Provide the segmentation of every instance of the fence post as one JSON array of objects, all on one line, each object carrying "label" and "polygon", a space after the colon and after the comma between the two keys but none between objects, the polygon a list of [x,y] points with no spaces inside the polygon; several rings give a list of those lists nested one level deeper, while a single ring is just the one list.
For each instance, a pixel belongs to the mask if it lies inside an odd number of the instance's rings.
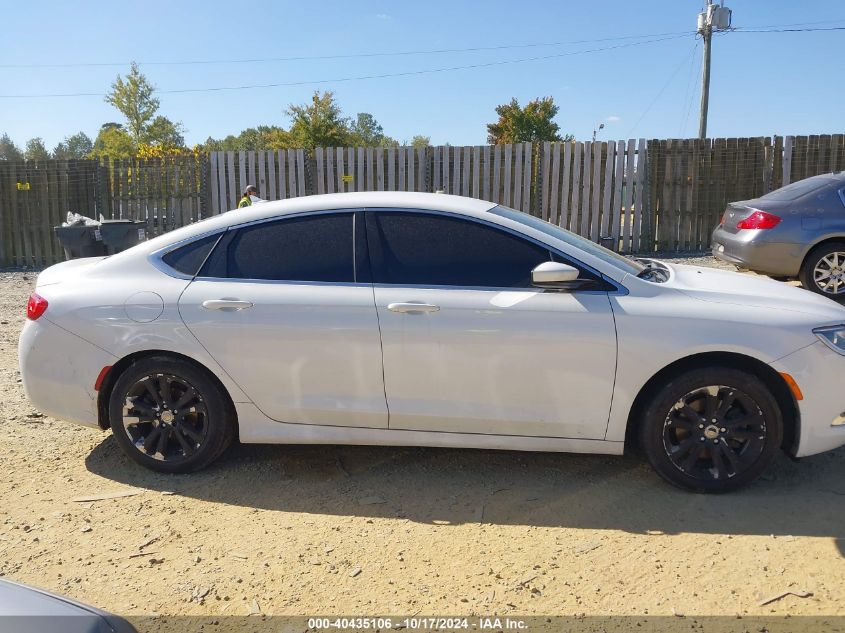
[{"label": "fence post", "polygon": [[213,210],[211,202],[211,191],[209,185],[209,181],[212,176],[210,172],[211,167],[210,154],[206,152],[200,159],[200,193],[196,219],[199,221],[207,214],[209,216],[213,214]]},{"label": "fence post", "polygon": [[425,192],[433,192],[432,185],[433,147],[428,145],[425,149],[425,173],[424,171],[425,178],[420,191]]},{"label": "fence post", "polygon": [[314,148],[305,150],[305,158],[304,162],[305,166],[305,180],[304,195],[313,195],[317,193],[317,188],[315,184],[315,175],[317,172],[316,152]]},{"label": "fence post", "polygon": [[791,183],[792,149],[793,151],[794,137],[792,136],[787,136],[784,138],[783,161],[783,169],[782,186],[785,186]]},{"label": "fence post", "polygon": [[534,207],[532,214],[545,221],[544,213],[545,207],[549,199],[543,200],[543,186],[546,175],[547,163],[546,150],[550,143],[531,143],[531,152],[534,156],[532,167],[535,171],[531,178],[534,182]]}]

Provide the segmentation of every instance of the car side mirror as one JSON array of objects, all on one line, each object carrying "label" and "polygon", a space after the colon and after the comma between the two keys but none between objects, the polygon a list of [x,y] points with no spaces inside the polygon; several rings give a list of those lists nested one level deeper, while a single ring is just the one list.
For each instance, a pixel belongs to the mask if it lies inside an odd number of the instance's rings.
[{"label": "car side mirror", "polygon": [[575,289],[581,285],[579,278],[579,271],[574,267],[564,263],[549,261],[540,264],[532,270],[532,285],[541,288],[568,290]]}]

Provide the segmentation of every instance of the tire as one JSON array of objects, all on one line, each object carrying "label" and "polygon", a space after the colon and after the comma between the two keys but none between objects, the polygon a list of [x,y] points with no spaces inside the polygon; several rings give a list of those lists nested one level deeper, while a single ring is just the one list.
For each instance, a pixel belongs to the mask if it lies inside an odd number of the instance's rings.
[{"label": "tire", "polygon": [[222,388],[207,372],[184,360],[163,356],[156,356],[142,359],[131,364],[117,379],[109,399],[109,422],[116,440],[128,457],[139,464],[157,472],[170,473],[185,473],[197,471],[207,466],[221,455],[234,439],[236,427],[234,410]]},{"label": "tire", "polygon": [[838,301],[845,300],[845,242],[830,242],[812,249],[803,262],[799,276],[801,283],[804,288]]},{"label": "tire", "polygon": [[782,445],[783,420],[776,400],[764,383],[755,375],[725,367],[714,367],[690,370],[674,377],[657,392],[645,408],[639,427],[639,440],[648,460],[659,475],[669,482],[683,489],[708,493],[720,493],[737,489],[756,479],[769,465]]}]

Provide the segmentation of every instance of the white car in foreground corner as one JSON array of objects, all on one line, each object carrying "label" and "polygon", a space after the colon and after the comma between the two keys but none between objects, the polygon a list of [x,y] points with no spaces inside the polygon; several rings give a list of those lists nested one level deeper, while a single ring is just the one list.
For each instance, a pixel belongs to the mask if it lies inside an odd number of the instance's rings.
[{"label": "white car in foreground corner", "polygon": [[236,436],[241,442],[438,446],[618,454],[637,441],[658,473],[674,484],[699,491],[725,491],[756,479],[781,447],[793,456],[811,455],[845,444],[845,308],[821,296],[764,278],[697,267],[628,259],[537,218],[487,202],[448,195],[380,192],[312,196],[259,205],[214,217],[161,236],[111,257],[70,261],[44,270],[29,303],[19,349],[24,388],[33,404],[47,414],[112,431],[123,450],[137,463],[162,472],[192,472],[216,460]]}]

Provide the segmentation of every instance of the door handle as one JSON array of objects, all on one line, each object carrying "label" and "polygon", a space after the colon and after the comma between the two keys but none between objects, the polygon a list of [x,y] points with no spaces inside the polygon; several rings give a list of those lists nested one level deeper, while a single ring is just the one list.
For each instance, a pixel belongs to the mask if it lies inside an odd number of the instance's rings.
[{"label": "door handle", "polygon": [[388,310],[399,313],[420,313],[435,312],[439,311],[440,307],[432,304],[417,302],[398,302],[388,304]]},{"label": "door handle", "polygon": [[207,300],[202,302],[202,307],[208,310],[237,311],[253,307],[253,303],[248,301],[233,299],[217,299],[213,300]]}]

